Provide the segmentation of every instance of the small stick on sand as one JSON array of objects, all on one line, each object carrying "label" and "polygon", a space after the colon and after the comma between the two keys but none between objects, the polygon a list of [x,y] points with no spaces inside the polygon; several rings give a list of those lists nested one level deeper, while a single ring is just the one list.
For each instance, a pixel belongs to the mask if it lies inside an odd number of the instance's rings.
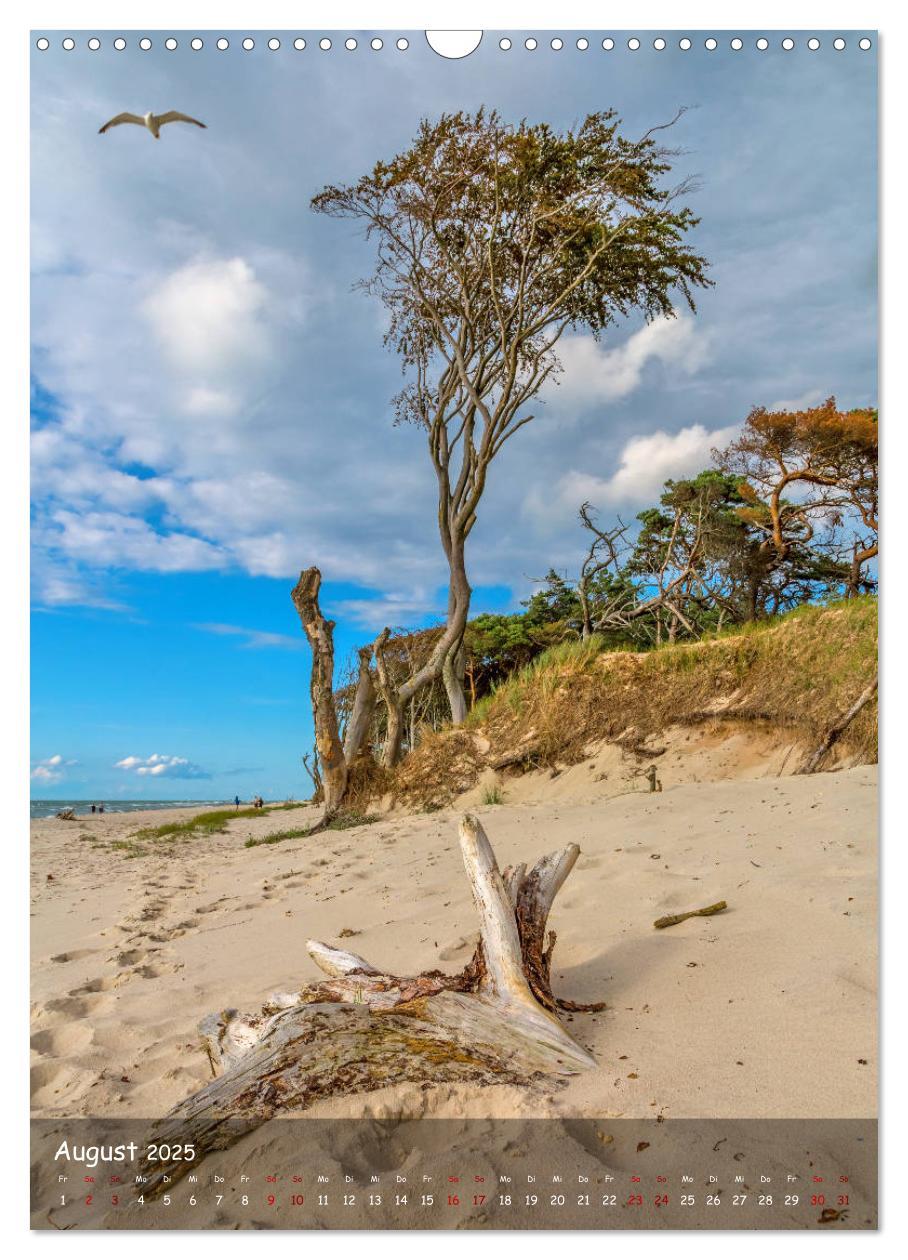
[{"label": "small stick on sand", "polygon": [[653,925],[655,929],[663,929],[680,923],[692,917],[703,916],[709,916],[719,913],[727,908],[727,903],[723,900],[704,908],[673,915],[665,916],[656,920]]}]

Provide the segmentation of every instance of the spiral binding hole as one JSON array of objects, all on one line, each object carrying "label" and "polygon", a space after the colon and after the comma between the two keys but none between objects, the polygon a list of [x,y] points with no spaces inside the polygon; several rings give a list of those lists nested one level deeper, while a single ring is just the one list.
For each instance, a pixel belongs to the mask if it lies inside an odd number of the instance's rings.
[{"label": "spiral binding hole", "polygon": [[[778,45],[783,51],[793,51],[798,44],[793,37],[783,36]],[[761,35],[753,41],[755,49],[763,53],[770,48],[770,39]],[[841,35],[831,39],[831,47],[838,52],[847,50],[847,39]],[[554,36],[548,42],[551,51],[561,51],[567,46],[561,36]],[[40,36],[35,39],[35,48],[42,52],[48,51],[52,44],[48,37]],[[64,36],[60,45],[65,52],[73,51],[78,45],[73,36]],[[814,35],[803,41],[811,52],[822,48],[822,40]],[[103,45],[100,38],[93,36],[87,39],[85,45],[90,51],[100,51]],[[636,53],[642,46],[641,38],[632,35],[626,42],[627,49]],[[498,39],[498,48],[505,53],[514,47],[511,37],[503,36]],[[728,41],[730,49],[737,52],[745,48],[745,41],[736,35]],[[534,51],[541,46],[535,35],[523,39],[525,50]],[[147,35],[136,40],[141,51],[151,51],[154,42]],[[719,49],[719,39],[711,36],[704,39],[703,47],[711,52]],[[278,52],[283,46],[280,38],[273,36],[266,40],[267,49]],[[165,50],[174,51],[179,47],[177,37],[169,36],[162,40]],[[865,36],[856,41],[861,52],[873,49],[873,39]],[[587,37],[581,36],[574,41],[577,51],[587,51],[591,44]],[[246,51],[255,50],[256,42],[252,36],[247,36],[241,39],[241,47]],[[664,51],[668,45],[665,37],[659,36],[652,40],[653,50]],[[203,49],[204,41],[200,36],[189,38],[189,47],[196,52]],[[368,40],[371,50],[380,51],[384,46],[384,40],[377,35]],[[343,45],[347,51],[356,51],[359,46],[357,38],[345,37]],[[679,38],[678,49],[688,52],[693,46],[693,41],[687,36]],[[215,39],[215,47],[221,51],[229,49],[230,41],[225,35]],[[121,52],[128,46],[125,37],[116,37],[111,41],[114,49]],[[612,37],[604,37],[601,42],[602,50],[609,52],[615,49],[616,43]],[[325,35],[318,42],[319,48],[327,52],[333,48],[333,40]],[[409,50],[409,40],[402,36],[394,41],[399,52]],[[292,42],[293,48],[300,52],[306,48],[306,39],[297,36]]]}]

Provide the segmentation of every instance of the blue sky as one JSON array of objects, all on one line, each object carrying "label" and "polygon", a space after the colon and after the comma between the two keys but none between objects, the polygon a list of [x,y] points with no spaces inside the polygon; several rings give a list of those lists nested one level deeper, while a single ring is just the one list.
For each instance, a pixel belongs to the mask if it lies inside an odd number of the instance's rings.
[{"label": "blue sky", "polygon": [[[698,471],[754,404],[810,404],[834,393],[844,407],[876,402],[876,52],[822,49],[720,49],[618,49],[500,50],[492,33],[466,61],[445,62],[414,33],[407,51],[336,48],[283,48],[218,51],[205,33],[204,50],[126,47],[64,52],[57,41],[32,57],[33,617],[32,795],[173,798],[306,794],[299,755],[311,745],[307,653],[288,593],[301,567],[317,562],[325,575],[324,606],[337,620],[338,659],[386,624],[424,625],[443,610],[444,567],[434,525],[433,478],[417,431],[393,427],[390,400],[400,387],[399,367],[382,345],[382,310],[351,285],[369,269],[370,249],[350,224],[312,215],[308,200],[326,183],[347,182],[406,145],[422,116],[481,105],[565,127],[592,111],[614,106],[632,136],[690,106],[673,135],[685,151],[676,170],[699,178],[690,202],[703,217],[695,236],[716,280],[695,315],[647,327],[630,320],[598,345],[581,334],[563,341],[561,381],[495,466],[469,556],[477,610],[513,608],[550,564],[570,573],[578,562],[577,505],[584,499],[629,516],[652,502],[664,478]],[[169,126],[158,143],[136,127],[96,133],[113,113],[173,108],[204,118],[209,130]]]}]

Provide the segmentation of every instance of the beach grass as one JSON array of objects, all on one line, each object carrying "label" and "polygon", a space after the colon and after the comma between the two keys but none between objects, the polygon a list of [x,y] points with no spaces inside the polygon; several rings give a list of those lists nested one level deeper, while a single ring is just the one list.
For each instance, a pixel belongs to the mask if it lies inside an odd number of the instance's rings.
[{"label": "beach grass", "polygon": [[[586,642],[568,641],[552,647],[515,672],[475,705],[464,726],[428,732],[398,768],[388,789],[413,808],[442,807],[471,786],[494,758],[521,753],[523,767],[554,768],[580,763],[602,741],[638,747],[672,727],[734,722],[774,735],[784,728],[788,740],[812,749],[873,678],[877,668],[877,598],[866,596],[819,605],[805,605],[776,617],[724,629],[697,641],[663,645],[646,651],[614,650],[596,635]],[[851,722],[838,743],[839,753],[871,764],[877,760],[877,708],[874,702]],[[476,736],[481,734],[487,748],[481,752]]]},{"label": "beach grass", "polygon": [[323,830],[339,831],[366,825],[375,821],[378,816],[365,814],[352,808],[340,812],[323,827],[313,827],[283,830],[259,837],[249,837],[245,842],[244,847],[249,848],[279,843],[291,839],[304,838]]},{"label": "beach grass", "polygon": [[135,837],[148,840],[157,839],[173,839],[192,836],[203,836],[223,833],[226,829],[226,824],[234,820],[261,817],[270,813],[302,808],[302,803],[286,803],[267,807],[262,809],[248,808],[244,809],[228,808],[203,812],[190,818],[141,829],[134,833]]},{"label": "beach grass", "polygon": [[350,808],[337,813],[326,825],[325,830],[340,831],[366,825],[376,821],[378,816],[373,814],[366,814],[354,808]]},{"label": "beach grass", "polygon": [[263,845],[271,845],[287,840],[307,837],[311,832],[311,828],[300,828],[296,829],[288,829],[276,832],[260,837],[249,837],[245,842],[244,847],[251,848]]}]

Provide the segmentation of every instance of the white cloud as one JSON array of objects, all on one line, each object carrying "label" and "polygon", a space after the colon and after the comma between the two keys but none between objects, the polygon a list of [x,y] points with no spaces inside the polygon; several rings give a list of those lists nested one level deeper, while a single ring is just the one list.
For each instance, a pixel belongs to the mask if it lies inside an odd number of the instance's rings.
[{"label": "white cloud", "polygon": [[161,572],[211,569],[224,566],[227,559],[223,550],[203,539],[179,532],[159,533],[142,518],[109,512],[76,512],[61,509],[53,513],[43,529],[36,529],[37,536],[49,546],[75,560],[104,567],[124,567]]},{"label": "white cloud", "polygon": [[624,344],[606,349],[591,336],[577,335],[563,338],[557,348],[563,371],[549,398],[558,405],[584,407],[621,400],[634,392],[641,383],[646,365],[652,361],[661,363],[686,376],[692,376],[708,362],[710,351],[709,337],[691,316],[681,315],[674,318],[659,318],[628,337]]},{"label": "white cloud", "polygon": [[331,606],[331,614],[344,622],[350,622],[355,625],[372,628],[386,625],[392,628],[411,625],[415,622],[424,621],[426,617],[441,617],[445,610],[434,597],[431,591],[417,589],[411,592],[391,592],[369,599],[345,599],[337,601]]},{"label": "white cloud", "polygon": [[600,477],[589,473],[573,470],[559,480],[556,498],[562,504],[577,509],[582,502],[589,501],[599,507],[627,505],[641,508],[656,502],[666,480],[679,478],[696,474],[711,463],[711,451],[728,443],[738,430],[736,425],[710,431],[700,424],[694,424],[672,434],[662,431],[630,439],[622,449],[616,471],[609,477]]},{"label": "white cloud", "polygon": [[241,647],[254,649],[275,647],[292,650],[301,650],[304,641],[301,635],[298,639],[284,634],[259,630],[223,623],[200,623],[195,628],[199,630],[221,636],[236,636],[244,638]]},{"label": "white cloud", "polygon": [[31,779],[35,781],[44,782],[54,782],[59,780],[63,776],[52,771],[47,766],[39,765],[31,771]]},{"label": "white cloud", "polygon": [[164,777],[179,779],[206,779],[212,776],[186,758],[155,753],[145,759],[132,755],[128,756],[115,763],[115,768],[134,773],[139,776]]},{"label": "white cloud", "polygon": [[245,258],[234,258],[193,261],[178,269],[155,286],[144,303],[143,310],[157,339],[172,363],[190,376],[213,377],[241,361],[258,360],[268,352],[268,339],[263,315],[268,293]]},{"label": "white cloud", "polygon": [[30,776],[33,781],[48,784],[56,782],[66,778],[66,769],[79,763],[73,759],[66,759],[60,754],[55,754],[33,765]]}]

